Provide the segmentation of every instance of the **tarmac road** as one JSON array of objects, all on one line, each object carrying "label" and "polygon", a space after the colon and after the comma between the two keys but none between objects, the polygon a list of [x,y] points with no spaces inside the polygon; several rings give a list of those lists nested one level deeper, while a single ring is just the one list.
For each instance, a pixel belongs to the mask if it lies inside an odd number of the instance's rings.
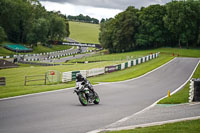
[{"label": "tarmac road", "polygon": [[0,101],[0,132],[3,133],[56,133],[83,133],[104,127],[118,120],[131,115],[147,107],[159,99],[167,94],[168,88],[171,92],[183,84],[190,76],[193,71],[199,60],[200,59],[188,58],[176,58],[169,63],[153,72],[146,75],[140,78],[132,80],[122,82],[96,85],[95,88],[100,96],[101,100],[100,105],[90,105],[86,107],[81,106],[76,95],[72,93],[74,90],[65,90],[40,94],[24,97],[14,99],[4,100]]},{"label": "tarmac road", "polygon": [[[48,55],[44,55],[30,56],[25,56],[24,59],[32,59],[37,58],[43,61],[40,62],[43,62],[50,63],[50,60],[46,60],[44,59],[49,57],[48,56],[52,57],[50,56],[56,56],[60,55],[60,56],[64,54],[66,54],[75,53],[79,51],[78,49],[72,48],[70,49],[65,50],[67,51],[63,51],[57,52],[59,51],[50,54]],[[83,53],[87,51],[87,47],[81,47],[81,49]],[[64,60],[63,62],[65,62]]]},{"label": "tarmac road", "polygon": [[79,59],[84,57],[88,57],[93,55],[95,52],[91,52],[93,53],[78,54],[73,56],[63,57],[59,59],[54,59],[44,60],[40,62],[48,63],[52,63],[52,62],[56,63],[60,63],[65,62],[70,60]]}]

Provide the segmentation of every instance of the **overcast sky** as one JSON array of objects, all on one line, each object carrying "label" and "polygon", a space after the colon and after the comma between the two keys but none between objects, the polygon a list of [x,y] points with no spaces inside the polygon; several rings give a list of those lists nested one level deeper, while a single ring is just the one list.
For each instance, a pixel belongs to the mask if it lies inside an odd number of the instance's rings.
[{"label": "overcast sky", "polygon": [[44,7],[49,11],[59,11],[63,14],[70,15],[77,15],[81,14],[96,18],[100,20],[102,18],[108,18],[113,17],[120,12],[124,11],[128,6],[134,6],[139,9],[141,7],[147,7],[148,5],[159,4],[161,4],[162,5],[172,0],[39,0]]}]

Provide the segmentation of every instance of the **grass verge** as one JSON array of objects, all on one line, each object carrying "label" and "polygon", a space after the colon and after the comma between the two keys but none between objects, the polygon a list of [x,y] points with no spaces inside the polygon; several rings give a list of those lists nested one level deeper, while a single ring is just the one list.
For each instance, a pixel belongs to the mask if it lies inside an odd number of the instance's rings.
[{"label": "grass verge", "polygon": [[192,120],[179,122],[167,124],[162,125],[158,126],[147,127],[143,128],[138,128],[131,130],[126,130],[118,131],[106,132],[109,133],[199,133],[200,131],[200,119],[196,120]]},{"label": "grass verge", "polygon": [[127,70],[123,70],[111,73],[108,73],[101,76],[93,77],[90,79],[89,77],[89,79],[92,83],[99,82],[113,82],[126,80],[130,79],[135,78],[144,74],[164,64],[172,59],[173,59],[173,57],[169,57],[164,55],[159,55],[161,56],[156,59],[154,59],[150,61],[137,65],[126,69]]},{"label": "grass verge", "polygon": [[80,59],[77,59],[70,62],[76,62],[93,61],[125,61],[128,59],[136,58],[144,56],[148,54],[153,53],[159,52],[162,54],[160,55],[171,56],[174,52],[174,56],[180,55],[178,56],[181,57],[200,57],[200,49],[188,49],[170,48],[157,48],[159,49],[155,49],[147,50],[137,51],[122,53],[118,53],[103,55],[102,53],[100,54],[89,57],[84,58]]},{"label": "grass verge", "polygon": [[[158,104],[177,104],[186,103],[188,102],[189,94],[189,88],[190,80],[181,90],[169,97],[167,97],[158,102]],[[200,76],[200,66],[199,64],[193,76],[191,77],[194,78],[199,78]]]}]

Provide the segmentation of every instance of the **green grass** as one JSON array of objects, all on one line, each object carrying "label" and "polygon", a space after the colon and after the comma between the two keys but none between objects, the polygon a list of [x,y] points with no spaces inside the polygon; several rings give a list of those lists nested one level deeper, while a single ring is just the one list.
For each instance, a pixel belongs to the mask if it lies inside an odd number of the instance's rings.
[{"label": "green grass", "polygon": [[45,46],[39,45],[36,47],[34,47],[33,52],[34,53],[41,53],[48,52],[59,51],[69,49],[71,48],[71,46],[65,45],[54,45],[50,48]]},{"label": "green grass", "polygon": [[167,124],[156,126],[142,128],[138,128],[131,130],[126,130],[118,131],[106,132],[109,133],[199,133],[200,131],[200,121],[199,119],[197,120],[192,120],[179,122]]},{"label": "green grass", "polygon": [[100,26],[97,24],[84,23],[78,22],[74,22],[70,21],[69,24],[70,35],[69,37],[80,42],[87,43],[99,43],[98,38],[99,34],[99,30]]},{"label": "green grass", "polygon": [[71,87],[75,85],[74,82],[66,83],[62,83],[54,85],[44,85],[44,81],[40,81],[32,82],[28,83],[27,86],[24,86],[25,75],[29,76],[36,75],[46,74],[44,73],[50,70],[56,70],[60,72],[65,72],[75,70],[80,70],[81,67],[84,70],[88,69],[97,68],[103,67],[107,65],[112,65],[115,63],[111,62],[100,62],[98,63],[80,64],[72,65],[52,66],[43,67],[43,66],[34,67],[34,66],[29,67],[25,65],[24,67],[22,66],[18,68],[6,69],[4,69],[0,70],[0,73],[1,77],[6,77],[6,86],[1,86],[0,89],[0,98],[3,98],[8,97],[34,93],[60,89],[65,88]]},{"label": "green grass", "polygon": [[[167,97],[158,102],[158,104],[177,104],[186,103],[188,102],[189,94],[189,88],[190,80],[182,89],[173,95],[169,97]],[[191,77],[196,78],[200,78],[200,66],[199,64],[193,76]]]},{"label": "green grass", "polygon": [[[50,48],[45,46],[39,45],[38,46],[33,48],[33,52],[32,52],[29,54],[37,53],[51,52],[56,51],[65,50],[71,48],[71,46],[65,45],[54,45]],[[0,56],[14,55],[19,54],[15,52],[13,52],[11,51],[6,49],[2,46],[0,46]],[[10,44],[14,44],[12,43],[5,43],[1,45]],[[20,53],[21,54],[27,54],[29,53]]]},{"label": "green grass", "polygon": [[[44,73],[50,70],[56,70],[62,72],[66,72],[74,70],[86,70],[94,68],[99,68],[111,65],[119,64],[126,61],[117,60],[117,58],[124,56],[125,59],[126,57],[127,56],[131,56],[136,57],[140,56],[147,55],[152,52],[162,51],[161,52],[160,57],[133,67],[123,70],[108,74],[96,76],[88,79],[93,83],[102,82],[107,82],[120,81],[130,79],[141,75],[158,67],[167,62],[173,58],[171,55],[171,50],[175,49],[163,48],[160,49],[148,50],[132,52],[120,54],[105,55],[101,55],[101,58],[105,58],[103,57],[106,56],[106,58],[110,58],[110,60],[106,61],[84,64],[65,65],[59,66],[50,66],[46,67],[38,66],[37,67],[28,65],[23,65],[19,68],[5,69],[0,70],[0,74],[2,77],[6,76],[7,83],[6,87],[0,87],[0,98],[2,98],[21,95],[47,91],[60,89],[65,88],[72,87],[76,84],[73,82],[65,83],[61,83],[54,85],[43,85],[44,81],[33,82],[28,83],[28,86],[24,86],[24,83],[25,75],[32,76],[30,75],[35,75],[46,74]],[[198,53],[197,54],[196,50],[187,50],[190,54],[196,57],[200,53],[200,49]],[[184,53],[180,56],[185,56]]]},{"label": "green grass", "polygon": [[84,58],[82,59],[77,59],[69,62],[76,62],[93,61],[124,61],[128,59],[141,57],[151,53],[161,52],[162,55],[171,56],[172,56],[172,53],[176,54],[173,56],[177,56],[179,54],[180,57],[200,57],[200,49],[187,49],[171,48],[160,48],[158,49],[147,50],[139,51],[129,52],[125,53],[121,53],[113,54],[103,55],[103,53],[98,54],[91,57]]},{"label": "green grass", "polygon": [[181,57],[200,57],[200,49],[192,49],[194,48],[190,49],[186,49],[182,48],[183,49],[177,48],[159,48],[161,49],[156,49],[157,52],[157,50],[163,54],[169,55],[173,55],[171,54],[174,53],[176,57],[179,53],[180,58]]},{"label": "green grass", "polygon": [[0,47],[0,56],[4,56],[11,55],[17,54],[16,53],[6,49],[2,47]]},{"label": "green grass", "polygon": [[[43,74],[49,70],[56,70],[61,72],[65,72],[75,70],[80,70],[82,67],[82,70],[86,70],[94,68],[99,68],[111,65],[123,63],[121,61],[117,62],[105,61],[103,62],[94,63],[82,64],[69,65],[55,66],[43,67],[39,66],[37,67],[31,66],[33,67],[28,67],[28,65],[25,65],[18,68],[0,70],[0,74],[1,76],[5,76],[7,81],[7,86],[5,87],[0,87],[0,98],[15,96],[20,95],[33,93],[59,89],[71,87],[75,85],[75,83],[73,82],[66,83],[62,83],[55,85],[43,85],[44,81],[33,82],[28,83],[28,86],[24,86],[24,83],[25,75],[31,76],[32,75],[39,75]],[[155,68],[159,65],[168,61],[171,57],[161,61],[161,60],[166,57],[159,57],[159,58],[151,60],[151,61],[139,65],[134,68],[132,68],[114,73],[110,74],[103,75],[95,77],[88,79],[90,80],[94,83],[95,82],[102,82],[109,81],[110,77],[119,77],[114,79],[111,81],[116,81],[128,79],[134,77],[132,76],[137,76],[136,74],[132,75],[130,73],[131,70],[132,72],[138,70],[138,75],[140,74],[140,75],[146,72]],[[141,67],[143,69],[149,67],[147,66],[153,64],[156,63],[157,65],[154,65],[145,71],[139,71],[142,69],[138,69]],[[120,74],[124,76],[115,76],[119,74]],[[155,62],[159,62],[158,64]]]},{"label": "green grass", "polygon": [[126,69],[127,70],[123,70],[111,73],[105,74],[104,75],[91,78],[91,82],[93,83],[98,82],[110,82],[121,81],[131,79],[142,75],[162,65],[171,60],[174,57],[169,57],[164,55],[160,55],[160,57],[156,59],[154,59],[145,63],[140,64]]}]

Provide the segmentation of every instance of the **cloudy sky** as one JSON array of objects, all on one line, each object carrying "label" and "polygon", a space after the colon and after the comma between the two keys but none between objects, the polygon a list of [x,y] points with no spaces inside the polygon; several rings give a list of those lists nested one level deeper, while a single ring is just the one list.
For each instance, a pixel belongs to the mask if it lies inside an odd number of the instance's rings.
[{"label": "cloudy sky", "polygon": [[59,11],[63,14],[70,15],[77,15],[81,14],[96,18],[100,20],[102,18],[108,18],[113,17],[120,12],[124,11],[128,6],[135,6],[136,8],[145,7],[149,5],[157,4],[161,4],[162,5],[172,0],[39,0],[44,7],[49,11]]}]

